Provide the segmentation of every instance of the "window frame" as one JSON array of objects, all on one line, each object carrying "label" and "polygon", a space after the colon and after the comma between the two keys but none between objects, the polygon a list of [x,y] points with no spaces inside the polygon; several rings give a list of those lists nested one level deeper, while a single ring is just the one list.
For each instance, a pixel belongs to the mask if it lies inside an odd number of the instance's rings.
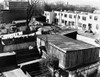
[{"label": "window frame", "polygon": [[70,14],[69,13],[69,18],[73,19],[72,18],[72,15]]},{"label": "window frame", "polygon": [[86,21],[86,17],[84,16],[82,16],[82,20]]},{"label": "window frame", "polygon": [[64,14],[64,17],[67,17],[67,14]]}]

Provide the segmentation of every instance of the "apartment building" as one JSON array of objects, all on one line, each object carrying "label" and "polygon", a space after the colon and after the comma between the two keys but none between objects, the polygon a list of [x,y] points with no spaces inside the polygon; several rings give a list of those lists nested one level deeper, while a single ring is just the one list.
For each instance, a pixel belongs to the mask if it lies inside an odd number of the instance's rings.
[{"label": "apartment building", "polygon": [[44,14],[45,17],[46,15],[46,22],[50,23],[51,24],[54,20],[55,15],[54,11],[50,12],[49,11],[45,11]]},{"label": "apartment building", "polygon": [[78,28],[81,28],[83,30],[92,32],[91,31],[94,33],[99,33],[100,31],[99,24],[100,26],[100,22],[99,18],[100,20],[100,15],[99,14],[87,13],[82,13],[78,14],[78,20],[77,18],[78,22]]},{"label": "apartment building", "polygon": [[59,25],[73,28],[76,28],[85,32],[98,33],[100,33],[100,27],[99,29],[100,21],[100,14],[92,13],[82,12],[74,11],[76,12],[70,11],[51,11],[53,12],[44,11],[44,15],[46,16],[47,20],[48,21],[52,21],[49,23],[55,23]]},{"label": "apartment building", "polygon": [[56,22],[55,20],[56,23],[58,20],[58,24],[64,26],[65,26],[69,27],[67,26],[72,27],[76,27],[74,25],[76,22],[76,18],[75,20],[74,15],[76,15],[76,14],[72,12],[62,11],[64,12],[60,11],[58,14],[58,11],[55,11],[56,15],[55,13],[56,17],[55,18]]}]

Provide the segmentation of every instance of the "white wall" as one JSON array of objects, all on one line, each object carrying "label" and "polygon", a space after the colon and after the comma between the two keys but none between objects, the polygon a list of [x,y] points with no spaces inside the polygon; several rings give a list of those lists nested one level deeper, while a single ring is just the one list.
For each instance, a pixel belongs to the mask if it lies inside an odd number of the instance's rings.
[{"label": "white wall", "polygon": [[[96,39],[94,38],[90,38],[85,36],[79,35],[77,35],[77,40],[78,40],[88,43],[97,47],[100,47],[100,45],[95,42]],[[99,51],[99,58],[100,56],[100,49]]]},{"label": "white wall", "polygon": [[50,24],[54,21],[55,15],[54,11],[50,12],[48,11],[44,11],[44,16],[46,16],[46,20],[49,20],[47,22]]},{"label": "white wall", "polygon": [[[82,25],[83,26],[83,24],[86,24],[86,29],[83,31],[89,30],[88,24],[91,24],[93,33],[95,33],[99,34],[100,32],[100,14],[88,13],[87,14],[83,12],[84,13],[79,13],[64,11],[55,11],[53,12],[58,15],[54,16],[53,15],[55,14],[51,15],[49,15],[48,14],[47,19],[53,20],[54,18],[58,19],[58,25],[66,26],[64,22],[63,24],[62,21],[63,19],[65,23],[66,20],[68,25],[68,21],[72,21],[71,22],[73,21],[75,23],[73,27],[72,25],[72,27],[76,28],[75,27],[81,30],[83,30],[83,27],[80,27],[78,26],[79,24],[77,23],[81,23]],[[95,15],[96,16],[98,17],[98,20],[94,20]],[[86,20],[83,20],[82,18],[83,16],[86,17]],[[72,15],[72,18],[69,18],[69,15]],[[67,14],[67,17],[63,16],[66,14]],[[98,29],[96,29],[96,27],[98,24]],[[53,19],[49,17],[52,16],[53,18]],[[47,12],[49,14],[52,12]],[[76,15],[76,18],[73,17]],[[80,19],[77,17],[80,16]],[[90,17],[90,16],[92,16],[91,20]],[[50,20],[49,24],[51,22]],[[63,15],[62,16],[62,14],[63,14]]]}]

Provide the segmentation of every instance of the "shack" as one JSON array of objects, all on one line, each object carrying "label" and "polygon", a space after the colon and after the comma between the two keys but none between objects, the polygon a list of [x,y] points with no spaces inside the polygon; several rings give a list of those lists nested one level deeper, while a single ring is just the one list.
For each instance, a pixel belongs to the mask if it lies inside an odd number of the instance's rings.
[{"label": "shack", "polygon": [[47,57],[47,55],[53,55],[59,59],[59,67],[64,70],[71,71],[73,70],[76,71],[79,69],[80,70],[79,68],[83,67],[84,69],[86,66],[90,67],[91,65],[92,64],[97,63],[99,59],[99,48],[94,46],[81,41],[75,40],[64,36],[58,35],[41,35],[37,37],[37,42],[38,50],[43,53],[44,56]]}]

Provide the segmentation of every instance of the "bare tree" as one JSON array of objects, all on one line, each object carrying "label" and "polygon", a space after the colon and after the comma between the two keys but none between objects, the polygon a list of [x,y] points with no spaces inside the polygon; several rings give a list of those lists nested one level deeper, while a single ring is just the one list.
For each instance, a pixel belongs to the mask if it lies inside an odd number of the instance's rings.
[{"label": "bare tree", "polygon": [[42,14],[43,10],[41,3],[39,0],[31,0],[31,2],[29,2],[29,5],[27,9],[27,20],[26,18],[27,24],[27,31],[30,31],[29,25],[29,21],[30,22],[32,17],[35,16],[37,16]]},{"label": "bare tree", "polygon": [[65,10],[78,11],[89,12],[93,13],[94,10],[96,10],[96,8],[88,5],[81,6],[77,5],[71,5],[67,3],[66,5],[64,2],[60,1],[56,2],[55,4],[51,3],[52,4],[45,3],[44,6],[45,4],[44,9],[44,10],[49,11],[56,10],[60,11],[61,10]]},{"label": "bare tree", "polygon": [[30,21],[32,16],[37,16],[42,14],[43,13],[43,9],[40,1],[38,0],[31,0],[31,4],[29,4],[27,11],[27,25],[28,25]]}]

